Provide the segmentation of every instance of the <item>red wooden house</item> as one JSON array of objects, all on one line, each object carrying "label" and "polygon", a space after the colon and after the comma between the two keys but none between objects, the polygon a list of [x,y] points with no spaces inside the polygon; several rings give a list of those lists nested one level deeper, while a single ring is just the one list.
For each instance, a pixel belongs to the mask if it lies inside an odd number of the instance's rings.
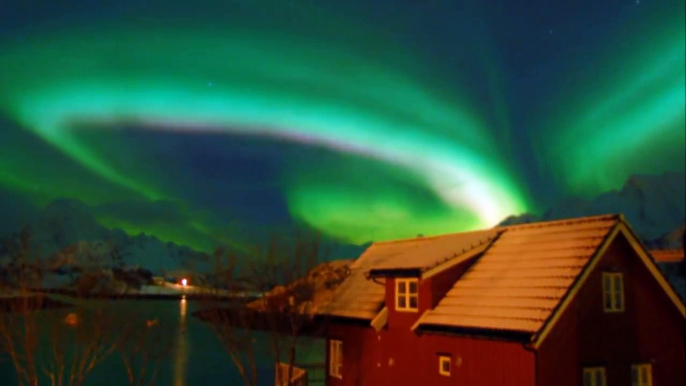
[{"label": "red wooden house", "polygon": [[327,334],[327,385],[471,385],[478,386],[501,385],[685,385],[686,381],[684,342],[686,325],[684,305],[622,217],[614,215],[500,227],[474,232],[374,243],[351,266],[351,274],[336,291],[334,299],[325,312],[331,318]]}]

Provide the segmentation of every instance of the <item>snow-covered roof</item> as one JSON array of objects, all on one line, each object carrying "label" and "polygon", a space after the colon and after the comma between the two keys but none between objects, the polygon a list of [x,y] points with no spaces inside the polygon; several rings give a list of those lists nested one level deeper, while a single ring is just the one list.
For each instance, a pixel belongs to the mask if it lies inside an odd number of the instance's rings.
[{"label": "snow-covered roof", "polygon": [[652,255],[656,262],[662,263],[679,262],[684,260],[684,249],[677,249],[675,250],[651,250],[650,253]]},{"label": "snow-covered roof", "polygon": [[329,315],[370,320],[377,316],[384,305],[384,286],[367,278],[368,272],[398,269],[437,270],[451,266],[450,259],[459,260],[465,257],[477,259],[468,271],[459,279],[433,309],[423,314],[415,326],[423,330],[433,327],[461,328],[531,334],[538,338],[545,335],[553,323],[554,316],[564,308],[609,244],[620,233],[624,235],[650,271],[683,315],[684,305],[647,253],[621,215],[602,215],[563,220],[496,227],[485,231],[376,243],[370,246],[351,266],[351,274],[336,291],[327,310]]},{"label": "snow-covered roof", "polygon": [[[500,232],[497,228],[477,231],[451,234],[407,240],[384,242],[375,244],[379,246],[393,244],[394,255],[385,254],[385,259],[370,269],[371,274],[377,271],[410,270],[416,270],[420,272],[424,272],[441,264],[449,261],[476,247],[492,241]],[[394,248],[402,245],[401,249]]]},{"label": "snow-covered roof", "polygon": [[431,325],[534,333],[539,331],[568,292],[572,285],[613,228],[620,220],[619,216],[597,216],[568,220],[527,224],[502,227],[503,231],[499,238],[453,286],[435,308],[423,316],[420,325]]},{"label": "snow-covered roof", "polygon": [[339,287],[334,294],[332,301],[324,312],[333,316],[356,318],[370,320],[377,316],[383,305],[385,290],[382,284],[368,279],[368,275],[376,271],[414,269],[423,272],[463,255],[467,251],[473,249],[490,241],[497,235],[498,231],[493,229],[483,231],[451,234],[431,237],[420,237],[403,240],[380,242],[373,243],[350,267],[350,275]]}]

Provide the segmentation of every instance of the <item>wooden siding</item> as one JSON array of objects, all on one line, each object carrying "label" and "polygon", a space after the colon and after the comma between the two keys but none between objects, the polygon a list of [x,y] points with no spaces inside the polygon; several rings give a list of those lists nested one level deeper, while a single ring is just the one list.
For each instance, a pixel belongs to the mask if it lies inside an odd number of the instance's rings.
[{"label": "wooden siding", "polygon": [[[653,367],[653,385],[686,385],[686,375],[684,345],[686,321],[664,292],[661,286],[632,249],[624,236],[620,234],[609,247],[583,286],[542,343],[539,349],[537,374],[540,385],[581,385],[581,368],[585,366],[606,366],[608,385],[631,385],[630,373],[632,363],[651,363]],[[603,308],[602,291],[602,271],[623,272],[625,296],[625,311],[620,313],[605,313]]]},{"label": "wooden siding", "polygon": [[[535,358],[533,353],[524,349],[522,344],[464,337],[441,335],[417,335],[405,328],[390,326],[378,333],[368,327],[344,325],[338,325],[332,328],[331,338],[343,340],[344,361],[342,379],[327,377],[327,386],[375,386],[382,385],[405,386],[427,385],[446,386],[470,385],[489,386],[535,386]],[[447,377],[439,374],[439,355],[447,355],[451,357],[451,375]]]}]

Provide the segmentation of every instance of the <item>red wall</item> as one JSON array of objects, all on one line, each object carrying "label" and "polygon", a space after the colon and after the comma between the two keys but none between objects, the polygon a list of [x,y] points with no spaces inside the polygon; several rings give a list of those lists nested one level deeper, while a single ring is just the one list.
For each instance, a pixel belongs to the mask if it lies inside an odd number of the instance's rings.
[{"label": "red wall", "polygon": [[[387,385],[400,386],[461,385],[488,386],[493,385],[534,386],[535,362],[534,354],[524,349],[522,344],[453,336],[427,334],[420,336],[412,332],[411,328],[423,311],[435,304],[435,296],[431,295],[432,289],[447,290],[446,282],[456,279],[464,268],[459,266],[419,283],[419,312],[395,312],[393,294],[395,282],[390,277],[386,282],[387,294],[386,303],[389,307],[387,327],[378,333],[368,325],[352,325],[336,324],[329,327],[329,338],[343,340],[343,380],[327,377],[327,385],[334,386],[342,385],[371,386]],[[451,377],[440,376],[438,369],[438,354],[450,354],[454,358]]]},{"label": "red wall", "polygon": [[[581,385],[581,367],[597,365],[606,367],[608,385],[631,385],[630,372],[631,364],[639,362],[651,362],[653,366],[653,380],[655,385],[686,385],[684,342],[686,326],[684,320],[644,265],[634,253],[623,236],[619,235],[607,251],[573,301],[540,347],[537,372],[539,385]],[[619,271],[623,273],[625,293],[625,311],[621,313],[605,313],[603,309],[602,292],[602,272],[607,270]]]},{"label": "red wall", "polygon": [[[522,344],[453,336],[429,335],[417,336],[407,329],[391,328],[377,333],[369,327],[337,325],[331,327],[330,338],[343,340],[343,379],[327,377],[327,385],[334,386],[344,385],[369,386],[389,385],[400,386],[433,385],[516,386],[534,386],[535,362],[534,353],[524,350]],[[441,376],[438,371],[438,353],[451,355],[453,362],[451,377]]]}]

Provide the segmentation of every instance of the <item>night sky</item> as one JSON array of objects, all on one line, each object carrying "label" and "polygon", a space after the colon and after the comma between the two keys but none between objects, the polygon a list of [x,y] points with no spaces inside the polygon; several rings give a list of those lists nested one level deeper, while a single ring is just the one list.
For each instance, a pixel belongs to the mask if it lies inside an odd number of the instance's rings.
[{"label": "night sky", "polygon": [[684,172],[686,81],[685,0],[580,0],[572,1],[338,0],[108,1],[0,0],[0,208],[13,222],[59,198],[74,198],[87,204],[102,225],[206,250],[228,235],[238,244],[245,237],[295,225],[315,229],[346,244],[489,227],[512,214],[539,212],[566,195],[592,196],[621,186],[632,173]]}]

